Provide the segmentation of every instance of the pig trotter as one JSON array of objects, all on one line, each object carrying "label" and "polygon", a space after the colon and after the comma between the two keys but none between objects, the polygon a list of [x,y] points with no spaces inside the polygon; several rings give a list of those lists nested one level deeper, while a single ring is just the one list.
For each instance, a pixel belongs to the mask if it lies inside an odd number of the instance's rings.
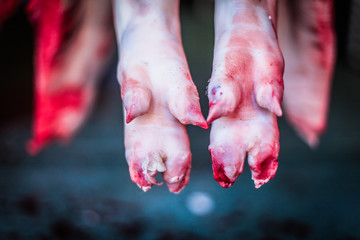
[{"label": "pig trotter", "polygon": [[213,70],[208,89],[209,104],[210,108],[207,121],[212,123],[209,148],[212,158],[214,177],[223,188],[231,187],[243,170],[244,162],[247,155],[249,165],[256,188],[260,187],[274,177],[278,166],[279,142],[279,134],[276,117],[282,115],[281,104],[284,89],[282,76],[284,63],[283,58],[278,45],[276,33],[276,1],[252,1],[244,0],[230,1],[216,0],[215,13],[215,42]]},{"label": "pig trotter", "polygon": [[184,124],[192,124],[205,128],[209,128],[201,112],[198,93],[191,78],[181,41],[179,17],[179,0],[159,0],[155,1],[145,0],[114,0],[114,12],[119,53],[118,76],[124,108],[125,126],[125,144],[126,156],[132,181],[138,185],[143,191],[147,191],[154,185],[161,185],[155,178],[158,173],[162,173],[165,182],[171,192],[178,193],[188,184],[191,170],[191,156],[188,136]]}]

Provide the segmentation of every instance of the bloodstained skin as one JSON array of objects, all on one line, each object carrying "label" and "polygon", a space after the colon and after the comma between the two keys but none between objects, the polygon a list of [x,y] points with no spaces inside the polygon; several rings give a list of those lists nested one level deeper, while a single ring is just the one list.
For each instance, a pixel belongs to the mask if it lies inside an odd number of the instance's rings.
[{"label": "bloodstained skin", "polygon": [[[136,105],[141,105],[141,100],[144,100],[139,98],[141,94],[141,92],[147,93],[147,92],[146,88],[142,87],[140,82],[131,77],[128,77],[124,70],[121,74],[123,80],[123,84],[121,86],[121,97],[124,104],[125,111],[126,113],[126,117],[125,119],[126,123],[130,123],[133,120],[140,115],[147,113],[150,110],[148,109],[137,111],[134,109],[138,106]],[[138,66],[134,68],[134,69],[139,76],[143,79],[149,80],[149,77],[147,72],[143,67],[139,66]],[[129,104],[125,96],[130,93],[131,91],[134,95],[129,97],[131,97],[131,103]],[[150,104],[150,101],[148,101],[148,104]]]},{"label": "bloodstained skin", "polygon": [[152,183],[149,183],[145,177],[144,172],[143,174],[143,170],[140,165],[135,164],[131,166],[132,169],[130,170],[131,176],[132,174],[131,178],[134,182],[144,187],[151,187]]},{"label": "bloodstained skin", "polygon": [[153,184],[157,184],[155,176],[162,173],[164,181],[171,192],[178,193],[189,181],[191,165],[191,155],[188,136],[184,125],[191,124],[208,128],[206,121],[202,115],[199,101],[199,97],[196,87],[193,83],[182,46],[179,16],[179,0],[162,0],[152,1],[122,0],[115,1],[113,6],[119,54],[118,71],[118,79],[121,86],[121,94],[125,111],[126,124],[124,125],[126,158],[129,165],[131,180],[137,184],[143,191],[148,191]]},{"label": "bloodstained skin", "polygon": [[[31,0],[28,7],[29,18],[34,22],[37,32],[36,48],[35,67],[37,67],[35,85],[35,105],[34,140],[31,141],[28,146],[28,151],[33,154],[37,153],[42,147],[55,138],[57,134],[55,128],[51,124],[57,116],[57,114],[60,108],[66,106],[65,103],[61,105],[61,100],[59,101],[60,96],[67,98],[67,92],[53,94],[55,97],[50,96],[49,91],[50,82],[49,82],[51,70],[55,63],[55,57],[59,50],[62,42],[67,33],[64,30],[69,28],[64,26],[65,10],[64,1],[60,0],[54,0],[50,1],[42,0]],[[80,96],[76,96],[80,91],[75,91],[71,93],[73,99],[77,99],[76,101],[78,106]]]},{"label": "bloodstained skin", "polygon": [[332,0],[315,0],[289,1],[281,0],[279,3],[279,21],[278,28],[279,42],[286,62],[284,75],[285,83],[285,92],[283,105],[286,118],[296,131],[311,147],[315,147],[319,142],[319,138],[326,128],[332,73],[335,60],[335,43],[336,41],[333,28],[333,23],[334,9]]},{"label": "bloodstained skin", "polygon": [[252,66],[254,61],[252,56],[246,51],[242,51],[241,43],[237,42],[231,42],[231,39],[228,46],[235,51],[229,51],[225,57],[226,65],[225,75],[228,81],[238,81],[242,83],[240,88],[241,92],[240,94],[242,98],[240,103],[236,110],[241,108],[241,111],[237,111],[237,116],[241,119],[248,119],[253,117],[256,112],[254,107],[254,103],[252,99],[253,85],[253,71],[254,71]]},{"label": "bloodstained skin", "polygon": [[[37,127],[36,130],[36,139],[29,145],[29,149],[31,153],[35,153],[39,150],[38,147],[42,147],[44,143],[54,140],[60,136],[62,131],[59,131],[58,127],[54,119],[61,111],[65,109],[65,110],[71,106],[72,111],[79,111],[83,108],[84,102],[84,91],[81,89],[66,89],[66,90],[58,92],[49,96],[42,102],[41,107],[36,109],[36,121],[35,123]],[[65,135],[59,137],[64,137],[65,141],[67,136],[65,132]],[[41,99],[42,96],[37,96],[37,99]]]},{"label": "bloodstained skin", "polygon": [[210,150],[210,151],[212,158],[212,166],[214,175],[214,179],[224,188],[227,188],[232,186],[234,182],[229,179],[226,175],[224,170],[224,166],[221,162],[220,164],[219,162],[214,151]]},{"label": "bloodstained skin", "polygon": [[275,29],[276,21],[276,1],[265,1],[261,2],[244,0],[230,1],[217,0],[215,8],[215,42],[213,70],[209,85],[209,99],[210,105],[208,123],[212,122],[209,148],[213,163],[214,177],[222,187],[226,188],[231,186],[242,172],[246,157],[257,189],[274,177],[278,166],[279,138],[276,116],[282,116],[282,111],[280,105],[282,98],[284,85],[282,79],[283,69],[283,58],[279,48]]},{"label": "bloodstained skin", "polygon": [[[78,130],[87,117],[94,100],[96,81],[112,49],[112,36],[111,19],[110,2],[105,0],[100,2],[92,0],[83,1],[43,0],[31,0],[27,8],[29,17],[36,29],[35,78],[35,109],[33,138],[26,147],[29,153],[34,154],[53,141],[68,142]],[[110,25],[111,30],[107,30]]]},{"label": "bloodstained skin", "polygon": [[277,168],[278,160],[273,158],[271,155],[267,158],[261,163],[259,168],[261,173],[257,178],[261,180],[269,178],[270,180],[275,176],[270,174],[269,175],[269,170],[271,170],[273,165],[275,165]]}]

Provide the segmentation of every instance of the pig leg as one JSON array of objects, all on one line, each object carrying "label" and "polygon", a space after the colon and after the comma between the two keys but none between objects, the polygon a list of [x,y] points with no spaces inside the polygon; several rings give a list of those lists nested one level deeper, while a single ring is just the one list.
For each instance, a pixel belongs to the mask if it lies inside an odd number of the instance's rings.
[{"label": "pig leg", "polygon": [[284,107],[285,115],[290,123],[304,140],[311,146],[317,146],[319,136],[323,133],[326,127],[326,120],[327,116],[332,75],[335,58],[335,40],[333,28],[333,0],[303,0],[299,1],[279,0],[279,43],[286,62],[284,76],[285,87],[284,100]]},{"label": "pig leg", "polygon": [[57,0],[32,0],[28,6],[29,17],[35,24],[37,32],[35,66],[35,118],[33,130],[33,138],[28,144],[27,149],[32,154],[36,153],[49,143],[56,140],[69,141],[85,120],[91,108],[94,99],[96,83],[113,46],[113,33],[111,21],[111,2],[107,0],[100,1],[96,0],[71,1]]},{"label": "pig leg", "polygon": [[212,122],[209,148],[212,158],[214,177],[222,187],[226,188],[231,186],[242,172],[245,158],[247,157],[256,189],[274,177],[278,166],[279,140],[279,134],[276,116],[282,116],[282,111],[280,106],[283,92],[283,58],[278,45],[276,33],[276,1],[230,0],[217,0],[215,7],[215,44],[212,76],[208,87],[209,109],[208,123]]},{"label": "pig leg", "polygon": [[201,113],[198,94],[195,86],[191,78],[181,41],[179,17],[179,0],[114,0],[114,12],[119,53],[118,78],[120,84],[125,116],[125,141],[126,157],[129,167],[131,179],[144,191],[149,190],[153,184],[159,184],[155,178],[157,172],[162,172],[164,180],[168,186],[169,190],[176,193],[182,190],[188,184],[191,166],[191,155],[188,136],[184,125],[192,124],[207,128],[207,124]]}]

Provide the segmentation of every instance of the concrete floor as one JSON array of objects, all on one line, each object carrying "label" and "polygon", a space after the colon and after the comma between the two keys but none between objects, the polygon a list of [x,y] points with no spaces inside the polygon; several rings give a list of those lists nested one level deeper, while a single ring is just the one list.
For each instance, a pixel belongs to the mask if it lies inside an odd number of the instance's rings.
[{"label": "concrete floor", "polygon": [[[170,193],[165,186],[155,187],[144,194],[130,179],[124,155],[121,102],[115,76],[115,62],[104,79],[96,109],[80,133],[69,146],[53,145],[35,157],[28,156],[24,150],[24,144],[30,136],[31,120],[31,72],[31,32],[27,25],[22,32],[11,30],[25,23],[23,14],[19,14],[5,26],[0,36],[0,75],[1,101],[3,112],[0,131],[0,239],[360,239],[360,186],[358,178],[360,174],[360,100],[358,92],[360,88],[360,74],[353,72],[341,59],[337,64],[332,95],[328,129],[318,148],[313,151],[301,141],[283,119],[279,119],[281,138],[280,164],[276,177],[260,189],[255,190],[247,167],[233,187],[223,190],[212,177],[211,159],[207,149],[209,142],[209,132],[192,126],[188,127],[193,155],[193,168],[189,185],[178,195]],[[207,115],[205,89],[211,72],[212,40],[211,6],[204,4],[202,10],[193,15],[185,11],[182,17],[184,44],[192,74],[199,91],[205,116]],[[202,216],[198,215],[189,207],[197,198],[202,204],[211,203]],[[206,199],[201,201],[195,196],[201,196]],[[30,40],[21,45],[25,38]]]}]

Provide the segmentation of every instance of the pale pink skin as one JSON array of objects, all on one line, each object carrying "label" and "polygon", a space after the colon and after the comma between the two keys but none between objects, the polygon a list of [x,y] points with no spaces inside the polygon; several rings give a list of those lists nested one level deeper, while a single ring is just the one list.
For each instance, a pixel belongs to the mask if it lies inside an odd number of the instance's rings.
[{"label": "pale pink skin", "polygon": [[[119,52],[118,79],[120,83],[125,115],[125,139],[126,157],[129,165],[131,178],[142,190],[147,191],[155,184],[160,185],[155,179],[157,173],[162,172],[164,180],[171,192],[180,192],[189,182],[191,166],[191,154],[185,124],[194,124],[208,129],[208,123],[212,123],[209,149],[212,157],[214,177],[223,187],[230,187],[242,172],[246,156],[257,189],[274,177],[278,166],[279,138],[276,116],[282,116],[284,58],[286,63],[284,77],[285,83],[284,108],[286,117],[302,138],[311,146],[316,146],[320,134],[325,130],[334,59],[333,0],[303,0],[299,1],[283,0],[216,0],[215,13],[215,42],[213,70],[208,88],[209,106],[209,115],[206,122],[201,113],[198,94],[191,78],[181,41],[179,17],[179,0],[114,0],[113,6]],[[67,6],[71,1],[53,0],[31,0],[30,5],[42,5],[48,11],[40,12],[35,8],[32,14],[39,14],[36,65],[36,117],[34,125],[34,137],[28,146],[29,153],[36,153],[52,140],[69,140],[84,122],[93,102],[97,79],[111,51],[112,34],[108,20],[110,8],[110,1],[84,0],[79,5],[83,20],[65,51],[61,52],[65,43],[58,37],[62,29],[61,23]],[[1,13],[0,20],[8,16],[15,7],[17,1],[9,1],[9,10]]]},{"label": "pale pink skin", "polygon": [[[189,74],[181,45],[177,5],[175,1],[129,1],[115,2],[115,11],[120,58],[118,78],[122,87],[122,95],[126,114],[125,139],[126,155],[130,168],[130,174],[133,181],[146,191],[154,184],[158,184],[153,177],[159,172],[164,172],[164,178],[171,191],[178,192],[188,183],[191,158],[188,140],[183,124],[190,123],[206,127],[200,114],[197,95]],[[284,61],[279,45],[276,31],[277,21],[277,0],[262,1],[242,0],[217,0],[215,16],[215,44],[213,70],[208,89],[210,107],[207,122],[213,123],[209,148],[213,162],[214,178],[224,187],[230,187],[242,172],[246,155],[256,189],[274,177],[278,166],[279,138],[276,116],[282,116],[281,104],[284,87],[283,81]],[[310,144],[314,142],[309,136],[307,126],[317,134],[322,130],[325,119],[328,92],[333,60],[333,44],[332,26],[325,20],[332,16],[326,6],[332,2],[324,2],[326,14],[320,14],[319,9],[309,19],[310,23],[325,21],[321,34],[315,34],[302,38],[297,45],[307,50],[302,53],[302,58],[288,50],[286,57],[290,63],[287,69],[288,85],[296,84],[296,80],[291,80],[291,76],[302,66],[310,70],[300,76],[309,79],[299,83],[304,92],[309,87],[311,94],[304,95],[313,99],[314,103],[293,91],[285,102],[285,108],[294,125]],[[310,41],[316,39],[326,50],[321,54],[313,52],[308,46]],[[282,15],[287,24],[281,25],[286,43],[290,37],[286,35],[286,27],[291,27],[292,22],[286,15]],[[324,67],[318,73],[312,65],[314,61],[322,63]],[[300,4],[303,12],[310,6],[308,2]],[[305,101],[309,111],[300,111],[305,107],[298,104]],[[316,60],[306,63],[301,61],[315,56]],[[297,111],[301,112],[301,118],[295,122]],[[322,84],[318,85],[314,78],[321,78]],[[196,109],[196,114],[189,114],[189,109]],[[283,44],[286,52],[288,44]],[[321,3],[314,1],[311,5]],[[171,183],[175,178],[175,185]]]},{"label": "pale pink skin", "polygon": [[192,124],[207,128],[207,124],[201,112],[198,93],[192,81],[183,49],[180,33],[179,12],[179,0],[115,0],[113,6],[114,10],[115,24],[119,53],[118,75],[125,112],[125,138],[126,158],[129,165],[131,179],[144,191],[149,190],[153,184],[160,184],[154,179],[157,173],[162,171],[164,181],[171,192],[179,193],[189,181],[191,166],[191,155],[188,136],[186,131],[185,124]]},{"label": "pale pink skin", "polygon": [[214,177],[222,187],[230,187],[242,172],[245,158],[248,155],[248,162],[256,189],[274,177],[278,166],[279,142],[279,134],[276,117],[282,115],[280,104],[282,99],[283,91],[283,85],[282,76],[284,63],[278,44],[275,30],[276,22],[276,1],[259,1],[245,0],[229,1],[217,0],[215,7],[215,42],[213,70],[208,89],[208,94],[210,105],[208,122],[213,122],[211,130],[209,150],[212,156]]},{"label": "pale pink skin", "polygon": [[[36,28],[37,37],[36,41],[35,72],[35,114],[33,136],[27,146],[28,153],[36,154],[47,145],[54,141],[68,142],[80,128],[86,119],[91,109],[95,97],[97,82],[104,67],[112,52],[113,45],[113,30],[111,22],[111,0],[99,0],[70,1],[52,0],[33,0],[29,2],[28,10],[30,17]],[[68,40],[62,33],[68,30],[73,33]],[[74,9],[70,10],[71,4],[76,4]],[[71,11],[70,15],[66,13]]]},{"label": "pale pink skin", "polygon": [[319,137],[324,131],[326,126],[332,75],[335,59],[335,38],[333,28],[333,0],[305,0],[297,1],[279,0],[279,16],[278,29],[279,43],[285,59],[284,83],[285,81],[284,107],[285,115],[287,119],[297,132],[311,147],[318,145]]},{"label": "pale pink skin", "polygon": [[[282,76],[284,65],[276,34],[276,19],[277,1],[259,1],[243,0],[225,1],[217,0],[216,4],[215,27],[215,45],[213,71],[208,90],[210,105],[208,121],[214,121],[211,131],[211,142],[209,147],[213,162],[214,178],[224,187],[230,187],[243,170],[244,158],[248,155],[248,161],[256,189],[274,177],[278,166],[279,136],[275,115],[282,116],[280,105],[283,91]],[[331,0],[320,1],[316,0],[294,1],[281,0],[279,4],[280,12],[280,17],[278,22],[279,42],[285,57],[285,85],[284,106],[287,118],[303,139],[311,146],[316,146],[320,134],[324,131],[329,99],[329,94],[334,61],[334,36],[332,22],[333,7]]]}]

